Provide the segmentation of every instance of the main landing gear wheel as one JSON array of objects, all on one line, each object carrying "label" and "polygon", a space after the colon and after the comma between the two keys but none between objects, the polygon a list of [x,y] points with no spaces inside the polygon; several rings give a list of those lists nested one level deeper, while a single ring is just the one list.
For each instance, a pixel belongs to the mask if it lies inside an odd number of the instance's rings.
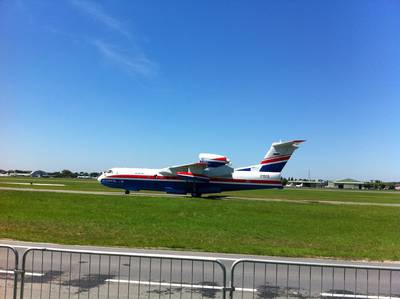
[{"label": "main landing gear wheel", "polygon": [[200,197],[203,195],[200,193],[194,192],[196,193],[191,193],[191,196],[194,197]]},{"label": "main landing gear wheel", "polygon": [[128,194],[126,195],[130,194],[130,191],[129,190],[125,190],[125,194]]}]

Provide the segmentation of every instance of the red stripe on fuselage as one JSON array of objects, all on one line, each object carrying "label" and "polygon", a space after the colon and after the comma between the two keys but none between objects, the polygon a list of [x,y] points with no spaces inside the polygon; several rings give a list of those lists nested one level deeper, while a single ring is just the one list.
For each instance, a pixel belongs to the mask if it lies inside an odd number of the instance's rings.
[{"label": "red stripe on fuselage", "polygon": [[132,179],[170,179],[181,179],[177,176],[169,176],[151,175],[131,175],[128,174],[124,175],[113,175],[105,177],[107,178],[118,178],[125,179],[123,178]]}]

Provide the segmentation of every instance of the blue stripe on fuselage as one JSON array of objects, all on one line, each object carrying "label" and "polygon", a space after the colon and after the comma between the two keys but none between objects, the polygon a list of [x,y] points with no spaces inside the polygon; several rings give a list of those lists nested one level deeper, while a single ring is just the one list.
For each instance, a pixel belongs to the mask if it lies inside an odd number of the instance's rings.
[{"label": "blue stripe on fuselage", "polygon": [[196,192],[203,193],[217,193],[225,191],[260,189],[283,188],[281,186],[262,184],[257,184],[235,183],[233,184],[221,182],[205,183],[196,183],[196,184],[184,181],[176,180],[140,180],[119,178],[117,179],[102,179],[100,183],[108,187],[119,188],[125,190],[139,191],[140,190],[148,190],[168,192],[173,189],[175,193],[192,193],[195,185],[196,187]]}]

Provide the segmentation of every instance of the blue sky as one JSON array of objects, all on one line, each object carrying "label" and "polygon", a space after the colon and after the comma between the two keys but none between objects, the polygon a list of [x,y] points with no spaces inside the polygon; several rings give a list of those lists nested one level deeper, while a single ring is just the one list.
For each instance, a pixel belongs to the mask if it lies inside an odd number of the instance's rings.
[{"label": "blue sky", "polygon": [[343,178],[400,180],[400,1],[251,1],[99,1],[77,0],[51,1],[5,0],[0,2],[0,138],[0,169],[101,170],[114,166],[158,167],[195,161],[201,151],[228,155],[236,168],[260,161],[273,140],[307,139],[284,169],[284,176],[307,177],[309,169],[313,178]]}]

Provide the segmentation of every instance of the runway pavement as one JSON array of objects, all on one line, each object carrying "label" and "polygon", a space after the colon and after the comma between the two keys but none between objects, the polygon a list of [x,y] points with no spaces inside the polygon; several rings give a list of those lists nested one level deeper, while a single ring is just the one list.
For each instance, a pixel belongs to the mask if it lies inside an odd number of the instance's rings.
[{"label": "runway pavement", "polygon": [[[227,283],[232,279],[229,272],[233,263],[239,259],[269,260],[269,264],[246,262],[237,266],[234,278],[235,288],[234,297],[247,298],[296,297],[302,298],[309,297],[372,298],[370,299],[400,298],[400,271],[377,270],[353,269],[356,265],[365,267],[374,266],[392,268],[400,264],[390,263],[373,263],[341,261],[324,259],[288,258],[234,254],[208,253],[151,249],[137,249],[82,246],[73,246],[0,240],[0,244],[6,244],[16,247],[21,256],[26,249],[32,247],[53,249],[49,251],[34,250],[27,254],[26,265],[27,276],[24,291],[27,298],[101,298],[157,297],[180,298],[221,298],[223,294],[223,272],[219,262],[227,269]],[[5,256],[0,253],[0,270],[5,264]],[[0,287],[6,276],[3,269],[3,275],[0,271]],[[324,263],[326,267],[320,267],[318,263]],[[60,251],[60,249],[66,249],[72,252]],[[9,274],[9,283],[13,282]],[[304,263],[316,265],[311,267]],[[96,250],[95,254],[88,253]]]}]

